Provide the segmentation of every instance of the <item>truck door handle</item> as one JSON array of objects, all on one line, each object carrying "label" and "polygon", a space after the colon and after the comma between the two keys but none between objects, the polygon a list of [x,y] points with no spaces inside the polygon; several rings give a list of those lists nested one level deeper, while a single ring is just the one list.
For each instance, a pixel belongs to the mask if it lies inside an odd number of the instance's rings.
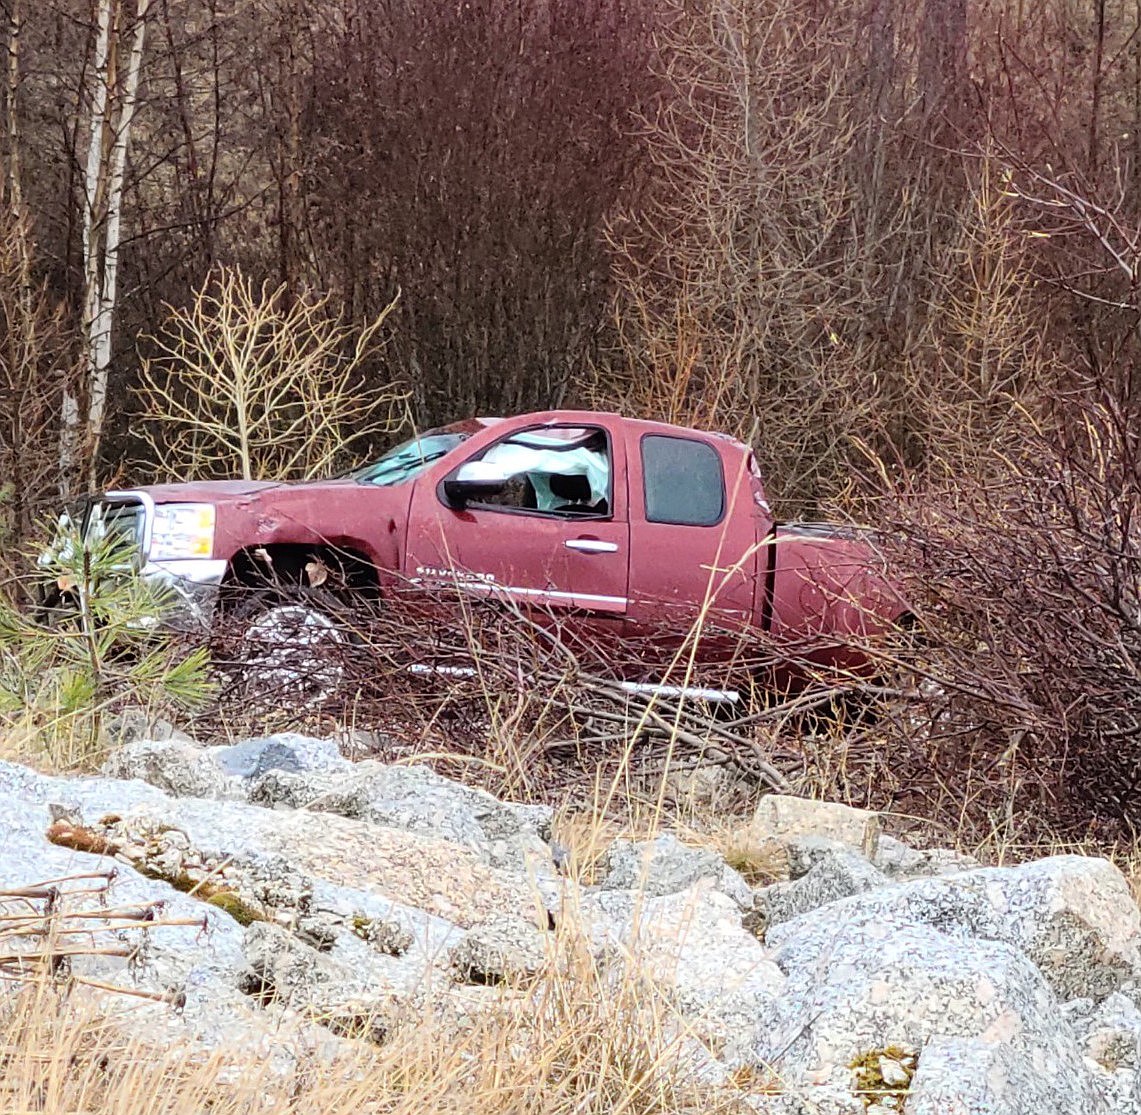
[{"label": "truck door handle", "polygon": [[592,554],[601,553],[618,553],[619,547],[617,543],[597,539],[577,538],[564,541],[565,547],[571,550]]}]

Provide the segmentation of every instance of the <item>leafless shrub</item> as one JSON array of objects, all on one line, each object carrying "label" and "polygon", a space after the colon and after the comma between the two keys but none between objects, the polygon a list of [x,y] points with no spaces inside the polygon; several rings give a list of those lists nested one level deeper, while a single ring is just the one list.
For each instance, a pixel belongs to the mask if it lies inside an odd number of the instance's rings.
[{"label": "leafless shrub", "polygon": [[[205,932],[206,921],[171,918],[165,915],[165,901],[116,906],[108,903],[116,873],[114,868],[99,872],[78,874],[17,887],[0,885],[0,980],[24,988],[51,988],[64,994],[80,986],[180,1006],[185,999],[180,989],[159,992],[108,983],[81,971],[84,960],[122,960],[125,965],[142,963],[153,932],[171,926],[200,925]],[[47,838],[77,850],[110,855],[114,849],[67,842],[65,835],[83,830],[61,819],[50,827]]]},{"label": "leafless shrub", "polygon": [[304,124],[318,124],[305,153],[309,235],[331,286],[353,307],[374,307],[389,300],[394,284],[404,291],[392,353],[408,377],[418,420],[429,425],[470,414],[507,413],[557,406],[578,396],[606,325],[611,281],[601,230],[607,210],[637,189],[644,167],[641,139],[631,117],[635,107],[652,99],[656,83],[647,66],[657,0],[580,0],[557,9],[536,0],[480,0],[430,7],[412,0],[397,0],[380,7],[368,0],[343,0],[322,10],[314,59],[312,110]]},{"label": "leafless shrub", "polygon": [[365,385],[363,368],[380,350],[382,329],[394,302],[358,331],[337,321],[329,296],[290,300],[285,287],[257,289],[239,270],[216,269],[195,295],[189,308],[174,309],[154,344],[158,353],[145,361],[139,391],[144,436],[166,475],[174,477],[310,478],[352,461],[355,448],[395,428],[400,393],[391,387],[379,389]]},{"label": "leafless shrub", "polygon": [[[452,775],[493,782],[499,792],[522,797],[547,797],[552,786],[606,773],[602,783],[614,786],[633,775],[654,794],[664,772],[718,764],[755,785],[787,791],[796,785],[806,789],[818,773],[795,735],[809,721],[836,723],[836,709],[853,694],[874,705],[888,692],[876,679],[813,667],[810,657],[820,642],[776,642],[704,624],[683,637],[652,630],[635,639],[599,636],[539,608],[525,612],[497,599],[430,597],[419,587],[389,591],[381,602],[347,601],[306,591],[276,598],[268,608],[244,609],[243,596],[259,590],[236,589],[217,627],[212,647],[222,681],[220,702],[210,716],[222,719],[231,734],[266,724],[284,709],[294,725],[299,712],[317,722],[359,725],[373,733],[373,749],[389,760],[428,755]],[[858,712],[847,726],[853,736],[866,732],[874,718]],[[794,690],[777,691],[775,679],[788,677],[799,670]]]},{"label": "leafless shrub", "polygon": [[65,374],[75,360],[73,344],[60,310],[53,305],[46,290],[32,280],[28,267],[29,235],[28,223],[0,198],[0,572],[9,565],[6,556],[18,551],[57,497],[59,408]]},{"label": "leafless shrub", "polygon": [[[894,564],[904,575],[927,642],[923,668],[914,675],[917,702],[901,712],[878,742],[892,776],[867,794],[909,812],[937,816],[980,835],[1019,840],[1046,834],[1112,840],[1133,834],[1137,824],[1136,788],[1141,775],[1141,708],[1135,700],[1141,648],[1138,632],[1138,515],[1141,510],[1141,449],[1135,360],[1141,239],[1121,178],[1100,190],[1087,172],[1070,164],[1034,166],[998,143],[991,189],[1007,218],[998,232],[1020,244],[1021,266],[1086,339],[1067,370],[1037,375],[1035,392],[1018,396],[1017,380],[998,385],[1009,414],[993,444],[974,439],[974,454],[940,453],[925,476],[880,466],[888,497],[874,505],[881,522],[895,530]],[[1015,344],[1009,366],[1041,357],[1041,347]],[[1010,309],[1026,304],[1023,280],[1000,301]]]},{"label": "leafless shrub", "polygon": [[866,446],[913,469],[937,466],[941,457],[971,455],[1002,431],[1015,401],[1034,389],[1049,368],[1015,201],[1004,192],[1000,161],[972,121],[961,89],[965,28],[952,18],[921,25],[918,8],[887,2],[838,6],[807,0],[703,0],[695,5],[672,0],[656,61],[664,84],[661,110],[644,124],[655,169],[647,212],[618,213],[610,227],[620,283],[615,309],[626,373],[608,367],[598,375],[597,398],[635,413],[728,430],[754,443],[775,503],[788,515],[813,511],[851,496]]},{"label": "leafless shrub", "polygon": [[908,585],[927,643],[916,678],[918,701],[894,726],[890,745],[901,788],[898,806],[912,812],[960,816],[978,833],[1001,831],[1016,839],[1047,832],[1112,839],[1133,832],[1140,816],[1137,789],[1141,782],[1141,589],[1141,438],[1136,401],[1088,381],[1057,401],[1057,410],[1037,423],[1026,422],[1022,447],[994,461],[987,477],[902,491],[896,516],[901,542],[896,561],[909,572]]}]

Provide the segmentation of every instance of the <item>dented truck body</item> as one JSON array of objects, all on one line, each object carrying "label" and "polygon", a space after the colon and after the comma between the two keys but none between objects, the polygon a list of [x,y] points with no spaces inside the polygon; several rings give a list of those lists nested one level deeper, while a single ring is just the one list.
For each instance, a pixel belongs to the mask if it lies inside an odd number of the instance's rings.
[{"label": "dented truck body", "polygon": [[553,411],[502,419],[472,419],[417,436],[354,474],[332,480],[296,483],[226,481],[161,485],[105,493],[90,502],[84,528],[88,536],[115,531],[137,543],[141,572],[173,587],[184,619],[208,626],[228,587],[287,579],[301,591],[331,577],[339,592],[379,596],[406,589],[507,600],[522,609],[609,632],[621,640],[658,632],[681,639],[702,626],[802,644],[815,640],[820,663],[860,668],[859,640],[894,625],[906,610],[869,535],[832,525],[776,523],[751,449],[727,436],[599,412]]}]

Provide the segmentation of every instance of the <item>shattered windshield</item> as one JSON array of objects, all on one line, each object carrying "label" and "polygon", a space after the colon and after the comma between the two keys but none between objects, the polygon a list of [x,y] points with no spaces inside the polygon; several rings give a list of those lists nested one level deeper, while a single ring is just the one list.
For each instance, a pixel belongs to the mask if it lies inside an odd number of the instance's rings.
[{"label": "shattered windshield", "polygon": [[394,486],[417,476],[429,465],[444,456],[467,439],[471,433],[455,431],[431,431],[421,436],[409,440],[391,450],[378,460],[349,474],[349,478],[358,482],[379,486]]}]

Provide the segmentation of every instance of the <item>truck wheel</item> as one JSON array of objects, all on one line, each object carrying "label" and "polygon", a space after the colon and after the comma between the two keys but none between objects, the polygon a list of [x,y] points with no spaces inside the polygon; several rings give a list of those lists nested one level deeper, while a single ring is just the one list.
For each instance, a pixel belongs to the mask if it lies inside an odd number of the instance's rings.
[{"label": "truck wheel", "polygon": [[299,589],[290,595],[278,591],[246,601],[231,614],[228,623],[235,678],[245,696],[288,701],[301,708],[317,706],[337,694],[345,675],[344,649],[349,640],[344,627],[337,621],[335,604],[310,591]]}]

